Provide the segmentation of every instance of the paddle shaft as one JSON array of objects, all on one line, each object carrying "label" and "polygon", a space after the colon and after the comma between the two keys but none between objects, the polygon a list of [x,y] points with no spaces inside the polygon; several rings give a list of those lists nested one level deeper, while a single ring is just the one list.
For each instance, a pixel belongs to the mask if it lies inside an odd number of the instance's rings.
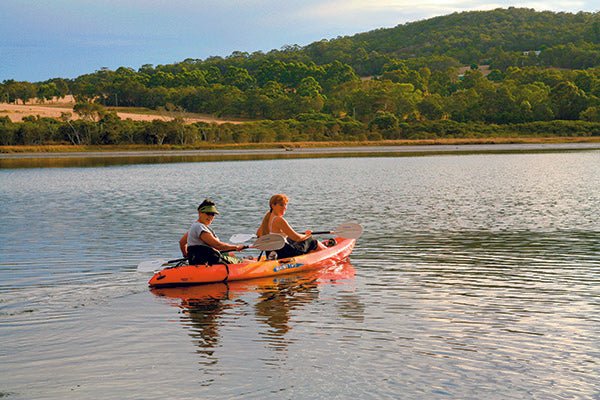
[{"label": "paddle shaft", "polygon": [[346,238],[350,238],[357,239],[361,236],[363,228],[359,224],[352,222],[347,222],[340,225],[334,229],[327,231],[316,231],[312,232],[312,235],[316,235],[329,234],[335,235]]},{"label": "paddle shaft", "polygon": [[329,234],[333,234],[336,232],[332,231],[316,231],[311,233],[313,234],[311,235],[316,235]]},{"label": "paddle shaft", "polygon": [[168,264],[181,262],[187,260],[187,257],[183,257],[185,258],[176,259],[167,261],[166,263],[168,263]]}]

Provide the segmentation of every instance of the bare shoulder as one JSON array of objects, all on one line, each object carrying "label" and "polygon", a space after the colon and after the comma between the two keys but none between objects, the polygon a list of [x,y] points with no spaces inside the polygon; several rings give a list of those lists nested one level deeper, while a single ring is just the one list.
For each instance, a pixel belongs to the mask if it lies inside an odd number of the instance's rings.
[{"label": "bare shoulder", "polygon": [[270,233],[281,233],[285,231],[286,229],[287,223],[283,217],[281,216],[274,216],[271,221],[270,224]]}]

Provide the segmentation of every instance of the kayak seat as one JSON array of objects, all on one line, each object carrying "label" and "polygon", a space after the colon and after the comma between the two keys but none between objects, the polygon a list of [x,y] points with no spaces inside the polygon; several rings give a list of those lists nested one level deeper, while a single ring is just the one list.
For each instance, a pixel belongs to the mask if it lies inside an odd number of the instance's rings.
[{"label": "kayak seat", "polygon": [[206,265],[222,264],[223,262],[220,252],[213,248],[208,246],[198,245],[193,246],[188,246],[188,257],[190,265],[197,265],[208,264]]}]

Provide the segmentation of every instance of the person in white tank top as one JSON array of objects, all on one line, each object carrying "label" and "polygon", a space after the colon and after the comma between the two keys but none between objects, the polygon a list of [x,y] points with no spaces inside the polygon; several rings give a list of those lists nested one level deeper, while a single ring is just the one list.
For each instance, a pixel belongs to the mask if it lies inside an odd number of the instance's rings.
[{"label": "person in white tank top", "polygon": [[277,194],[272,196],[269,202],[270,209],[265,215],[261,224],[256,233],[257,237],[272,233],[280,234],[287,238],[288,244],[281,250],[277,252],[279,258],[284,258],[307,253],[311,251],[325,249],[325,246],[312,237],[312,231],[308,230],[302,234],[295,231],[284,218],[289,200],[285,194]]}]

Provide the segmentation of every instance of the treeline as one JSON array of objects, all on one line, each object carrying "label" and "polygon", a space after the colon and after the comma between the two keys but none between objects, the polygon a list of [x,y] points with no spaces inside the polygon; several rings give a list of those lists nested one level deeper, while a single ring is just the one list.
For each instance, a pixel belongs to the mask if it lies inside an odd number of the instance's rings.
[{"label": "treeline", "polygon": [[[578,120],[598,121],[600,117],[600,67],[583,70],[562,70],[537,67],[510,67],[504,71],[496,70],[485,76],[475,67],[459,77],[455,69],[433,70],[427,67],[413,69],[405,61],[394,61],[385,65],[381,75],[371,79],[359,79],[350,66],[336,62],[323,67],[312,64],[278,62],[266,64],[254,75],[244,68],[228,67],[223,74],[216,68],[189,70],[181,65],[164,67],[146,68],[139,72],[124,68],[113,71],[105,70],[76,78],[69,86],[70,90],[82,103],[91,102],[107,106],[122,106],[160,108],[167,105],[190,112],[212,114],[223,117],[243,117],[253,119],[292,119],[301,114],[324,113],[336,118],[348,117],[367,124],[380,120],[380,114],[392,114],[400,122],[413,122],[429,120],[452,120],[461,122],[514,123],[555,120]],[[5,82],[0,89],[13,94],[23,83]],[[194,87],[192,78],[198,81]]]},{"label": "treeline", "polygon": [[185,124],[181,119],[145,121],[120,120],[114,112],[98,110],[95,118],[73,120],[59,120],[51,118],[27,117],[23,122],[13,123],[6,117],[0,118],[0,146],[23,145],[71,144],[78,145],[130,145],[134,144],[157,145],[171,145],[189,147],[216,144],[239,143],[259,143],[317,141],[346,141],[461,138],[508,137],[540,137],[565,136],[577,137],[600,136],[600,122],[572,121],[552,121],[506,124],[459,122],[448,120],[411,122],[400,122],[391,114],[380,114],[374,123],[365,124],[350,118],[337,119],[325,114],[302,114],[297,119],[277,120],[265,120],[240,124],[193,123]]}]

